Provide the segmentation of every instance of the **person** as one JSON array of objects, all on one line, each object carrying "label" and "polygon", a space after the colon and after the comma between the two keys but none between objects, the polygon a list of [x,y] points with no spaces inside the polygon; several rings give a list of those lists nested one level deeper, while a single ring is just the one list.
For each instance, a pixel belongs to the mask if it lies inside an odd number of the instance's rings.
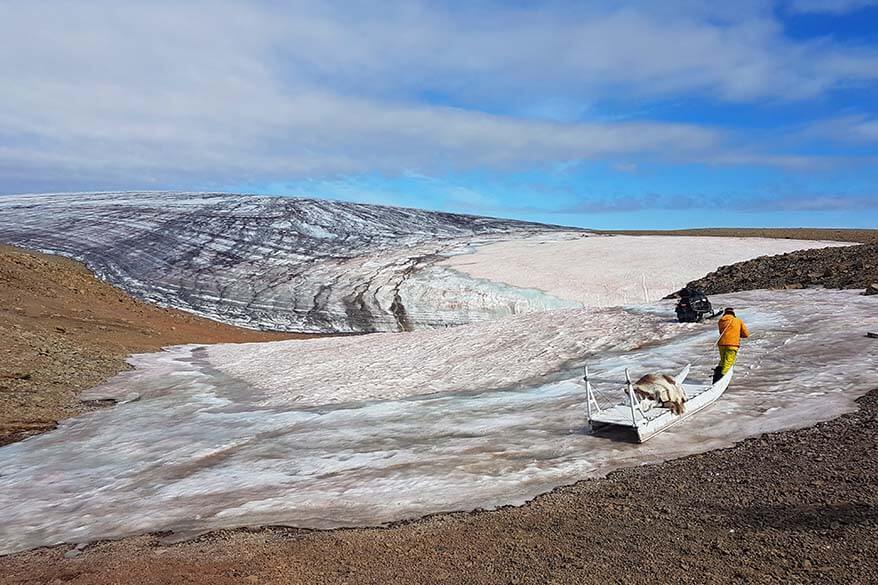
[{"label": "person", "polygon": [[715,370],[714,381],[718,380],[728,372],[734,364],[739,350],[742,338],[748,338],[750,334],[746,326],[741,319],[736,316],[734,308],[730,307],[724,309],[723,315],[718,322],[718,329],[720,333],[720,337],[717,343],[719,349],[720,363]]}]

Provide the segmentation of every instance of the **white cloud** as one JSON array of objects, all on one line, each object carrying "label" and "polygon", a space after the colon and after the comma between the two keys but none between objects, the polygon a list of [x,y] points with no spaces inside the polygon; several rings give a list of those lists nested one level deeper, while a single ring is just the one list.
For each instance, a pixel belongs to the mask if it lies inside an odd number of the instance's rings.
[{"label": "white cloud", "polygon": [[878,118],[863,115],[848,115],[814,122],[801,132],[797,137],[808,139],[827,139],[841,143],[857,144],[878,143]]},{"label": "white cloud", "polygon": [[[364,172],[436,171],[444,168],[503,167],[641,154],[673,159],[722,158],[723,134],[713,129],[684,124],[569,120],[584,113],[592,101],[623,94],[633,100],[697,92],[729,100],[794,99],[818,95],[838,85],[878,78],[878,57],[874,52],[787,41],[763,3],[746,1],[732,9],[692,0],[632,4],[626,9],[604,8],[600,4],[552,2],[538,8],[479,2],[451,7],[429,2],[304,2],[272,3],[137,1],[43,2],[8,0],[0,5],[0,87],[0,176],[18,183],[36,175],[47,181],[69,177],[135,184],[186,181],[195,176],[243,182]],[[438,106],[442,96],[458,107]]]},{"label": "white cloud", "polygon": [[788,212],[813,212],[878,209],[878,197],[855,194],[824,194],[800,193],[793,195],[776,194],[769,191],[759,196],[730,194],[720,199],[690,195],[671,196],[654,194],[639,196],[618,196],[610,198],[585,199],[554,211],[562,214],[625,213],[647,209],[681,210],[704,209],[756,213],[781,211]]},{"label": "white cloud", "polygon": [[629,162],[618,162],[613,165],[614,170],[624,173],[636,173],[638,169],[637,164]]}]

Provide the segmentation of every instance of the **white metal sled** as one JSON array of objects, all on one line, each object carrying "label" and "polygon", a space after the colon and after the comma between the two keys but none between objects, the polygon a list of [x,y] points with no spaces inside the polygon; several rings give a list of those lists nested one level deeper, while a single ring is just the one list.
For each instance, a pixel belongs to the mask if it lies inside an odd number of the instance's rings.
[{"label": "white metal sled", "polygon": [[608,408],[601,409],[595,397],[594,390],[589,379],[588,368],[585,368],[584,378],[587,395],[587,415],[591,430],[597,430],[611,425],[633,429],[636,433],[638,442],[644,442],[657,434],[695,414],[718,399],[728,387],[733,373],[732,369],[717,382],[709,385],[683,384],[690,371],[689,364],[674,378],[682,386],[688,398],[685,403],[685,412],[680,415],[674,414],[670,409],[658,406],[647,409],[642,408],[641,402],[636,396],[627,368],[625,389],[627,401]]}]

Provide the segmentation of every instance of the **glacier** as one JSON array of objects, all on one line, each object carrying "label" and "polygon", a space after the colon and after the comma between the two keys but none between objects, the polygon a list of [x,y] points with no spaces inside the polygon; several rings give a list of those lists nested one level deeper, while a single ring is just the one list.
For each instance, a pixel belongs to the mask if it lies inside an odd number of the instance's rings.
[{"label": "glacier", "polygon": [[278,524],[320,529],[381,524],[436,512],[520,504],[555,487],[604,474],[618,467],[650,463],[723,446],[764,432],[804,426],[855,409],[854,400],[873,387],[878,349],[862,336],[878,326],[874,301],[849,290],[751,291],[715,297],[716,303],[735,305],[754,333],[742,350],[734,381],[724,397],[710,408],[641,446],[586,433],[581,367],[587,363],[606,403],[621,397],[623,369],[674,371],[691,360],[693,380],[708,381],[715,361],[715,323],[679,324],[673,320],[673,302],[663,301],[620,308],[583,308],[524,315],[445,330],[266,343],[174,347],[159,353],[134,356],[133,369],[86,393],[84,399],[116,398],[118,406],[63,421],[57,430],[0,449],[0,554],[64,542],[75,543],[169,529],[182,536],[225,527]]},{"label": "glacier", "polygon": [[500,236],[561,230],[547,225],[420,210],[290,197],[272,197],[203,193],[129,192],[10,196],[0,197],[0,241],[42,251],[61,254],[84,262],[98,276],[140,298],[232,324],[254,328],[307,332],[348,332],[403,331],[418,327],[444,326],[494,318],[518,311],[550,309],[576,305],[533,290],[520,290],[438,270],[425,279],[410,279],[445,256]]},{"label": "glacier", "polygon": [[[660,251],[678,239],[668,238],[659,247],[649,238],[598,236],[586,230],[491,218],[314,199],[201,193],[127,192],[0,196],[0,241],[81,260],[100,277],[142,299],[228,323],[252,328],[319,333],[355,333],[425,329],[491,320],[524,313],[596,305],[607,306],[655,300],[720,265],[758,256],[832,244],[789,240],[697,239],[705,245],[678,244],[684,254],[668,254],[676,279],[654,283],[641,296],[630,294],[656,273],[643,258],[661,259]],[[618,278],[602,278],[608,249],[626,250],[629,256],[617,257],[616,267],[630,265],[627,284],[620,286]],[[584,261],[592,266],[605,260],[587,278],[568,269]]]}]

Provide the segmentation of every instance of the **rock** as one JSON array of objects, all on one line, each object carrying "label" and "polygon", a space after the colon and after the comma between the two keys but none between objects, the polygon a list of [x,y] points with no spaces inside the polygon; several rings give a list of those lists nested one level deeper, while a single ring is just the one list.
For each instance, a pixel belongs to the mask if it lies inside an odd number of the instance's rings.
[{"label": "rock", "polygon": [[70,559],[75,558],[81,555],[81,551],[79,550],[74,549],[64,553],[64,557]]},{"label": "rock", "polygon": [[878,294],[878,283],[871,283],[865,290],[862,294],[868,296]]},{"label": "rock", "polygon": [[873,258],[878,257],[878,243],[867,243],[862,245],[806,250],[775,256],[765,256],[726,267],[722,267],[701,279],[691,282],[687,286],[699,288],[709,295],[757,289],[797,289],[806,286],[821,286],[827,288],[867,289],[867,294],[878,294],[878,266]]}]

